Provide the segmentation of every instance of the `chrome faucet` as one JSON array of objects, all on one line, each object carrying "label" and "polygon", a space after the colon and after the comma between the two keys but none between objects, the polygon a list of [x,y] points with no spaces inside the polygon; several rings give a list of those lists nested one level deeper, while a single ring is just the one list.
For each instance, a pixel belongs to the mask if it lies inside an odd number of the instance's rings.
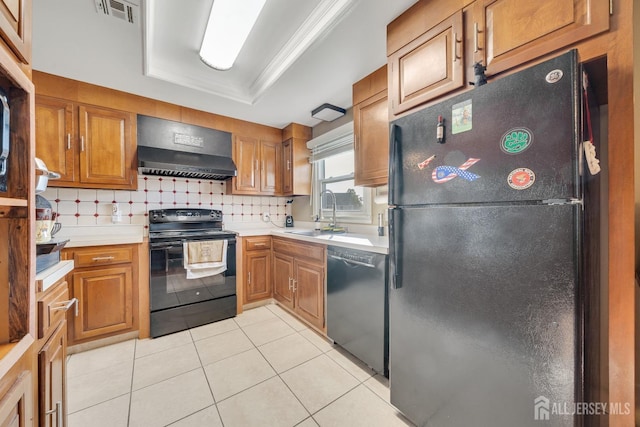
[{"label": "chrome faucet", "polygon": [[327,193],[331,196],[333,204],[332,215],[332,221],[327,225],[332,229],[337,227],[336,220],[336,199],[335,194],[330,190],[326,189],[321,192],[320,197],[321,201],[320,202],[320,209],[322,209],[322,198],[323,194]]}]

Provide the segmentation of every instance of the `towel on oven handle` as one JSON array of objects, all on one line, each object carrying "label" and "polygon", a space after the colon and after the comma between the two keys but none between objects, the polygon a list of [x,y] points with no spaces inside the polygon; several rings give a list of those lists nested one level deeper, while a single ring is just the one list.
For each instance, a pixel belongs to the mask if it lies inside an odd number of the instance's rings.
[{"label": "towel on oven handle", "polygon": [[210,241],[192,241],[183,243],[183,265],[186,271],[186,279],[194,279],[207,277],[223,273],[227,268],[226,257],[228,244],[227,240],[212,240]]}]

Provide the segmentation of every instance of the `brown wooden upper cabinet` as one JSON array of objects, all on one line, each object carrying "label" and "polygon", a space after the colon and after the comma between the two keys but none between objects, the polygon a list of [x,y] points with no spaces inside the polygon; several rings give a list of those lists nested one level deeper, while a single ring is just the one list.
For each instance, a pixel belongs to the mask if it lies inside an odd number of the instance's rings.
[{"label": "brown wooden upper cabinet", "polygon": [[354,146],[355,162],[355,184],[361,186],[378,186],[387,184],[389,148],[389,120],[387,90],[387,64],[353,85]]},{"label": "brown wooden upper cabinet", "polygon": [[534,2],[526,0],[476,0],[473,16],[474,22],[478,23],[477,28],[478,50],[482,49],[489,74],[495,74],[597,34],[609,30],[609,0],[561,0]]},{"label": "brown wooden upper cabinet", "polygon": [[389,70],[390,117],[398,116],[440,97],[468,87],[474,80],[473,64],[478,61],[487,66],[486,75],[492,76],[548,54],[605,31],[609,30],[609,0],[565,0],[533,2],[525,0],[420,0],[387,26],[387,51]]},{"label": "brown wooden upper cabinet", "polygon": [[311,128],[296,123],[292,123],[283,129],[283,138],[282,149],[283,153],[282,172],[282,177],[283,181],[282,190],[283,195],[311,195],[311,165],[309,161],[310,152],[306,145],[311,138]]},{"label": "brown wooden upper cabinet", "polygon": [[32,48],[31,35],[31,24],[32,20],[31,13],[31,0],[0,0],[0,35],[4,41],[14,53],[20,62],[28,65],[31,61],[31,52]]},{"label": "brown wooden upper cabinet", "polygon": [[137,176],[135,164],[134,118],[131,113],[93,106],[78,104],[65,100],[37,95],[35,108],[36,132],[36,156],[42,159],[50,170],[58,172],[62,175],[61,179],[49,182],[51,186],[96,188],[137,189]]},{"label": "brown wooden upper cabinet", "polygon": [[390,74],[389,82],[392,112],[396,114],[403,112],[459,88],[464,87],[464,59],[462,55],[463,29],[462,11],[458,11],[404,46],[390,55],[388,59]]},{"label": "brown wooden upper cabinet", "polygon": [[[42,159],[50,170],[60,173],[61,177],[55,184],[73,184],[76,180],[77,166],[75,165],[77,157],[71,144],[75,145],[75,140],[71,140],[75,132],[77,119],[73,103],[59,99],[40,96],[36,96],[35,110],[36,130],[36,156]],[[52,180],[51,185],[55,185]]]},{"label": "brown wooden upper cabinet", "polygon": [[241,136],[235,136],[233,144],[233,158],[237,168],[237,176],[231,179],[231,192],[235,194],[258,195],[256,194],[271,195],[280,193],[282,184],[282,163],[281,142],[262,140],[255,137]]},{"label": "brown wooden upper cabinet", "polygon": [[285,195],[309,195],[311,187],[311,166],[309,162],[309,151],[306,146],[307,139],[290,138],[282,143],[283,155],[283,184],[282,193]]}]

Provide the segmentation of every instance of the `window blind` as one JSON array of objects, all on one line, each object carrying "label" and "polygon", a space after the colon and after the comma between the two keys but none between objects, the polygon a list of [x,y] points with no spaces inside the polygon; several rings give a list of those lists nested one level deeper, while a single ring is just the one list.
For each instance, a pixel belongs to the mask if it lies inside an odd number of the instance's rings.
[{"label": "window blind", "polygon": [[353,149],[354,138],[353,131],[353,122],[350,122],[311,140],[307,143],[307,147],[311,150],[310,162],[315,162],[326,159],[331,156],[345,152]]}]

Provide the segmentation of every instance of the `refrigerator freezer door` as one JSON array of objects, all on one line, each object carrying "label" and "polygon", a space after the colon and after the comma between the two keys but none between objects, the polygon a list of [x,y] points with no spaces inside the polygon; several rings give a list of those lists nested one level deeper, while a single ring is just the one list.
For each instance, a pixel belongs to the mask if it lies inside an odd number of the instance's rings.
[{"label": "refrigerator freezer door", "polygon": [[[542,200],[579,198],[577,157],[581,141],[579,127],[580,97],[577,52],[571,51],[563,55],[519,72],[499,79],[392,122],[390,166],[390,205],[411,205]],[[436,141],[439,115],[444,118],[445,138],[442,144]]]},{"label": "refrigerator freezer door", "polygon": [[[391,402],[418,426],[538,426],[534,416],[534,401],[541,396],[553,403],[573,405],[578,400],[573,384],[580,384],[580,360],[579,308],[576,296],[577,273],[575,232],[579,207],[571,205],[540,206],[515,206],[439,207],[392,209],[395,238],[401,243],[395,257],[398,288],[389,290],[390,368]],[[574,426],[572,416],[550,415],[551,426]]]}]

